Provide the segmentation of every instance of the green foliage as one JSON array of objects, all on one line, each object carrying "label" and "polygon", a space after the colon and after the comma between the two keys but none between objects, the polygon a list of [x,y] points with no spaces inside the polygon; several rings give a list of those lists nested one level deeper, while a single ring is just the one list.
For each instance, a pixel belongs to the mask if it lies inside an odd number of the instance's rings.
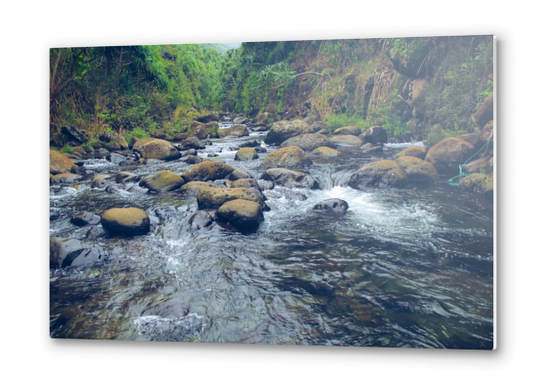
[{"label": "green foliage", "polygon": [[65,145],[64,147],[63,145],[63,149],[62,147],[59,152],[62,153],[66,153],[71,154],[73,151],[73,147],[69,145]]},{"label": "green foliage", "polygon": [[356,115],[339,114],[341,115],[332,115],[328,116],[327,120],[327,124],[328,128],[330,134],[334,132],[336,129],[348,126],[355,126],[363,130],[366,128],[369,128],[369,124],[361,116]]}]

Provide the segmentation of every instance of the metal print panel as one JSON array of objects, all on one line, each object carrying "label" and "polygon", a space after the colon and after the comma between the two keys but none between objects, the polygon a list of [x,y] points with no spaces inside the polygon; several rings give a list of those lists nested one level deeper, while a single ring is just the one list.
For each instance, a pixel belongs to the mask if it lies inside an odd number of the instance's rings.
[{"label": "metal print panel", "polygon": [[50,337],[55,338],[376,347],[490,350],[494,348],[494,174],[494,36],[458,36],[307,41],[287,41],[181,45],[54,48],[50,51]]}]

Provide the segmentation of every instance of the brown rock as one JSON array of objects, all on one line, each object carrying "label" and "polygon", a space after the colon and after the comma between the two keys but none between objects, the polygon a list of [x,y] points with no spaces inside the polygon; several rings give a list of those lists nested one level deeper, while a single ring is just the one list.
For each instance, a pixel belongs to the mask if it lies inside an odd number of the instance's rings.
[{"label": "brown rock", "polygon": [[331,136],[330,140],[335,144],[341,146],[360,146],[364,144],[365,144],[365,140],[362,138],[356,136],[344,134],[340,134],[342,135],[335,135]]},{"label": "brown rock", "polygon": [[430,148],[426,156],[425,160],[433,164],[433,165],[440,174],[454,174],[459,172],[458,166],[464,163],[473,152],[475,150],[473,145],[459,138],[449,138],[443,140]]},{"label": "brown rock", "polygon": [[206,188],[201,188],[197,195],[198,209],[217,209],[226,202],[237,199],[242,199],[252,201],[261,205],[263,205],[263,200],[258,192],[248,188],[220,188],[208,187]]},{"label": "brown rock", "polygon": [[217,219],[221,221],[226,222],[239,229],[255,231],[264,219],[262,208],[258,203],[241,199],[237,199],[235,200],[229,201],[220,206],[217,212]]},{"label": "brown rock", "polygon": [[299,120],[293,120],[291,121],[285,120],[274,122],[264,141],[267,145],[280,145],[286,140],[292,137],[300,135],[306,133],[311,133],[315,132],[313,128],[306,122]]},{"label": "brown rock", "polygon": [[133,149],[140,153],[141,157],[148,159],[152,159],[165,160],[165,161],[177,159],[181,157],[181,155],[179,151],[173,147],[173,145],[167,141],[153,138],[147,139],[141,139],[137,141],[134,145]]},{"label": "brown rock", "polygon": [[319,147],[315,149],[311,152],[313,155],[325,157],[337,157],[340,153],[340,152],[334,149],[328,147],[322,146],[324,147]]},{"label": "brown rock", "polygon": [[280,146],[282,148],[286,147],[295,146],[299,147],[305,151],[311,151],[316,148],[325,146],[328,147],[333,147],[336,145],[326,136],[321,134],[311,133],[308,133],[290,138],[283,142]]},{"label": "brown rock", "polygon": [[207,182],[196,181],[192,181],[185,184],[179,189],[179,191],[182,195],[186,197],[193,196],[197,196],[198,193],[200,189],[205,188],[212,187],[212,184]]},{"label": "brown rock", "polygon": [[165,170],[157,173],[152,177],[143,179],[139,184],[139,186],[147,188],[152,191],[159,192],[165,192],[180,188],[185,183],[184,179],[180,176],[170,171]]},{"label": "brown rock", "polygon": [[382,160],[376,162],[367,164],[351,175],[347,183],[351,187],[356,189],[371,188],[402,187],[406,185],[408,178],[403,168],[394,161],[390,160]]},{"label": "brown rock", "polygon": [[235,156],[234,160],[241,161],[246,161],[256,159],[258,158],[258,155],[255,149],[250,147],[245,147],[247,148],[242,148],[238,150]]},{"label": "brown rock", "polygon": [[353,126],[347,126],[345,127],[339,128],[334,131],[332,135],[350,135],[357,136],[361,135],[361,129],[357,127]]},{"label": "brown rock", "polygon": [[394,159],[397,159],[403,156],[411,156],[416,157],[423,160],[426,156],[427,150],[425,147],[417,146],[413,146],[408,148],[407,148],[394,156]]},{"label": "brown rock", "polygon": [[296,146],[289,146],[291,147],[280,148],[277,150],[268,154],[262,162],[260,166],[265,169],[268,168],[286,168],[293,169],[302,168],[312,164],[312,162],[302,149]]},{"label": "brown rock", "polygon": [[54,175],[56,174],[67,173],[71,172],[73,167],[76,167],[74,163],[64,155],[54,150],[50,150],[50,173]]},{"label": "brown rock", "polygon": [[183,179],[188,182],[191,181],[212,181],[225,178],[234,171],[234,168],[228,165],[221,163],[209,161],[204,161],[192,167],[188,170],[182,175]]},{"label": "brown rock", "polygon": [[218,131],[218,135],[221,139],[222,138],[229,136],[239,137],[248,136],[249,134],[247,127],[243,125],[234,125],[229,128],[219,129]]},{"label": "brown rock", "polygon": [[493,94],[490,94],[480,106],[476,112],[474,116],[474,121],[478,126],[483,127],[487,124],[488,121],[493,120]]},{"label": "brown rock", "polygon": [[409,183],[428,183],[432,182],[437,181],[439,176],[437,171],[433,165],[428,162],[412,156],[403,156],[395,160],[404,170],[408,178]]},{"label": "brown rock", "polygon": [[101,218],[101,223],[104,229],[115,234],[136,235],[142,235],[148,233],[150,229],[150,220],[146,212],[138,208],[113,208],[105,211]]}]

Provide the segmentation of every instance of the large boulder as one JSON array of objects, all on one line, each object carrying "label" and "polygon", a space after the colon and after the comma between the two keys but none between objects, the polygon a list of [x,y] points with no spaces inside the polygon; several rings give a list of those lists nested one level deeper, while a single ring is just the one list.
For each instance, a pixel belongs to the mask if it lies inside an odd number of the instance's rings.
[{"label": "large boulder", "polygon": [[258,158],[258,155],[255,149],[250,147],[246,147],[238,150],[236,154],[234,160],[241,161],[246,161],[256,159]]},{"label": "large boulder", "polygon": [[467,134],[464,134],[457,137],[473,145],[475,148],[480,147],[479,145],[481,141],[480,138],[481,135],[478,133],[471,133]]},{"label": "large boulder", "polygon": [[374,126],[365,131],[364,135],[365,141],[373,144],[380,143],[387,143],[388,141],[388,136],[386,130],[383,128],[378,126]]},{"label": "large boulder", "polygon": [[403,156],[394,161],[404,169],[408,178],[409,183],[415,184],[420,183],[420,184],[433,182],[437,180],[439,176],[437,171],[433,165],[428,162],[412,156]]},{"label": "large boulder", "polygon": [[217,209],[226,202],[237,199],[242,199],[252,201],[260,205],[264,204],[262,197],[257,191],[247,188],[220,188],[209,187],[205,188],[201,188],[197,195],[198,209]]},{"label": "large boulder", "polygon": [[341,146],[358,146],[358,147],[364,144],[365,140],[359,137],[352,135],[344,134],[340,134],[342,135],[335,135],[331,136],[330,140],[336,145]]},{"label": "large boulder", "polygon": [[234,125],[230,127],[218,130],[218,135],[221,139],[228,136],[241,137],[245,136],[249,136],[249,132],[246,126],[242,125]]},{"label": "large boulder", "polygon": [[272,181],[276,185],[288,187],[304,188],[317,189],[319,188],[317,181],[311,176],[305,173],[291,170],[283,168],[273,168],[265,170],[261,177],[264,180]]},{"label": "large boulder", "polygon": [[280,146],[281,148],[293,146],[297,146],[305,151],[311,151],[316,148],[325,146],[328,147],[335,147],[334,143],[326,136],[321,134],[312,133],[304,134],[290,138],[283,142]]},{"label": "large boulder", "polygon": [[292,146],[288,147],[280,148],[275,151],[268,154],[262,162],[260,166],[265,169],[268,168],[283,168],[296,169],[305,167],[310,165],[312,162],[302,149],[296,146]]},{"label": "large boulder", "polygon": [[133,150],[141,155],[142,158],[149,159],[155,159],[168,161],[177,159],[181,157],[181,153],[169,142],[161,139],[150,138],[148,139],[141,139],[136,142],[133,147]]},{"label": "large boulder", "polygon": [[458,166],[464,163],[473,152],[475,150],[473,145],[459,138],[449,138],[443,140],[430,148],[425,158],[425,160],[433,164],[439,173],[440,174],[455,174],[459,172]]},{"label": "large boulder", "polygon": [[182,175],[183,179],[187,182],[192,181],[212,181],[225,178],[234,171],[234,168],[228,165],[221,163],[209,161],[204,161],[194,166],[189,169]]},{"label": "large boulder", "polygon": [[416,157],[423,160],[426,156],[427,150],[425,147],[417,146],[411,146],[413,147],[409,147],[402,151],[398,153],[394,156],[394,160],[404,156],[409,156]]},{"label": "large boulder", "polygon": [[477,110],[474,116],[474,120],[476,124],[480,127],[484,127],[490,120],[493,120],[493,93],[487,97]]},{"label": "large boulder", "polygon": [[300,135],[306,133],[313,133],[314,131],[309,124],[303,121],[297,120],[287,121],[289,120],[283,120],[274,123],[268,133],[264,141],[267,145],[279,145],[288,139],[292,137]]},{"label": "large boulder", "polygon": [[165,192],[180,188],[185,183],[184,179],[180,176],[170,171],[165,170],[157,173],[153,177],[146,178],[140,181],[139,186],[147,188],[152,191],[157,192]]},{"label": "large boulder", "polygon": [[252,178],[246,178],[244,179],[239,179],[232,182],[231,183],[230,187],[233,188],[251,188],[261,192],[261,188],[256,180]]},{"label": "large boulder", "polygon": [[64,268],[70,266],[77,266],[102,261],[108,256],[108,252],[101,247],[100,246],[82,242],[78,240],[53,237],[50,240],[50,268]]},{"label": "large boulder", "polygon": [[341,153],[335,149],[324,146],[323,147],[319,147],[313,150],[310,154],[321,157],[336,157]]},{"label": "large boulder", "polygon": [[478,160],[473,160],[468,164],[471,164],[464,167],[463,168],[463,173],[480,173],[489,174],[493,172],[493,165],[492,158],[486,158],[488,157]]},{"label": "large boulder", "polygon": [[150,229],[150,219],[148,215],[145,211],[138,208],[130,207],[132,208],[112,208],[103,213],[101,219],[101,223],[104,229],[114,234],[120,234],[133,236],[136,235],[142,235],[148,233]]},{"label": "large boulder", "polygon": [[217,215],[217,219],[223,222],[229,223],[229,224],[238,229],[255,231],[264,219],[263,213],[261,205],[255,202],[241,199],[235,199],[237,200],[232,200],[225,203],[218,208]]},{"label": "large boulder", "polygon": [[361,129],[357,127],[353,126],[347,126],[345,127],[339,128],[334,131],[332,135],[350,135],[357,136],[361,135]]},{"label": "large boulder", "polygon": [[351,187],[356,189],[371,188],[402,187],[408,182],[408,178],[402,167],[394,161],[390,160],[383,160],[367,164],[351,175],[347,183]]},{"label": "large boulder", "polygon": [[64,173],[68,173],[72,172],[72,169],[76,169],[77,167],[72,160],[68,159],[65,155],[58,152],[54,150],[50,150],[50,173],[54,175]]},{"label": "large boulder", "polygon": [[334,198],[332,199],[328,199],[321,202],[315,205],[312,209],[320,213],[325,215],[334,216],[339,216],[345,214],[349,207],[347,202],[343,200]]}]

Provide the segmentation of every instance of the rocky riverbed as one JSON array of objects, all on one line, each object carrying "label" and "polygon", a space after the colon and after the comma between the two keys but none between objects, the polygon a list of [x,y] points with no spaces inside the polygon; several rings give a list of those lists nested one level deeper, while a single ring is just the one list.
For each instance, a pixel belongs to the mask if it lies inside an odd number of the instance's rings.
[{"label": "rocky riverbed", "polygon": [[493,212],[485,175],[471,186],[453,187],[446,183],[450,169],[481,146],[470,137],[448,139],[427,151],[421,142],[391,144],[379,126],[365,132],[346,126],[330,137],[316,124],[286,121],[262,126],[239,120],[235,124],[221,122],[216,138],[186,138],[178,143],[156,138],[137,140],[117,149],[100,149],[72,160],[51,151],[50,224],[51,247],[50,304],[51,337],[171,341],[490,349],[493,342]]}]

